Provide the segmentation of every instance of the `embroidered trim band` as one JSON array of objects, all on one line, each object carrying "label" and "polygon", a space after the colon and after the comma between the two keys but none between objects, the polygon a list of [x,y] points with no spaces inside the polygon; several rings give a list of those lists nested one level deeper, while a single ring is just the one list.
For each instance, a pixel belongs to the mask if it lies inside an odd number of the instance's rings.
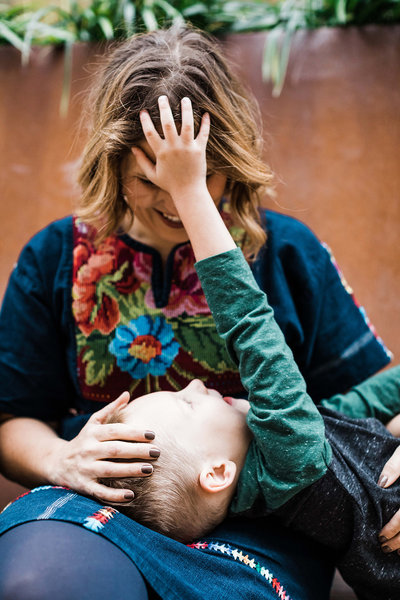
[{"label": "embroidered trim band", "polygon": [[258,563],[255,558],[251,558],[248,554],[244,555],[243,551],[228,544],[213,542],[204,542],[200,541],[198,542],[186,545],[190,548],[193,548],[201,550],[208,550],[220,554],[228,556],[256,571],[270,584],[277,597],[283,600],[296,600],[291,596],[289,595],[282,585],[268,568],[265,567]]}]

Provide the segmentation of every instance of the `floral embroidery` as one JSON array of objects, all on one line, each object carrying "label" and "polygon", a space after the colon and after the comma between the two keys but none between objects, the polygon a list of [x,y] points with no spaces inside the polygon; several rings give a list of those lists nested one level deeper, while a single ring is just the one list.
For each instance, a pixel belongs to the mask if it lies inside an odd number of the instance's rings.
[{"label": "floral embroidery", "polygon": [[109,346],[110,352],[116,356],[117,363],[120,369],[128,372],[135,379],[141,379],[150,374],[155,376],[164,374],[166,370],[172,363],[179,350],[179,345],[175,339],[172,327],[161,317],[157,317],[153,320],[150,316],[146,315],[130,321],[127,326],[123,325],[116,329],[115,337]]},{"label": "floral embroidery", "polygon": [[289,596],[288,592],[284,588],[284,587],[273,574],[269,569],[261,565],[255,558],[251,558],[248,554],[244,554],[242,550],[233,547],[229,544],[216,542],[199,542],[188,544],[188,548],[193,548],[201,550],[208,550],[215,553],[224,555],[242,563],[258,572],[270,585],[275,594],[282,600],[294,600],[293,596]]},{"label": "floral embroidery", "polygon": [[83,525],[88,529],[97,532],[104,528],[104,527],[114,516],[118,511],[112,507],[104,506],[97,511],[92,515],[85,518]]},{"label": "floral embroidery", "polygon": [[[170,317],[176,317],[185,313],[189,315],[206,314],[211,314],[199,280],[194,268],[195,258],[190,245],[187,244],[177,249],[175,256],[175,268],[173,273],[170,293],[168,305],[162,309],[164,314],[166,314]],[[145,297],[145,301],[148,306],[155,308],[154,296],[151,288],[149,288]]]},{"label": "floral embroidery", "polygon": [[[168,280],[164,281],[153,251],[148,251],[141,245],[117,235],[111,236],[98,245],[94,243],[94,230],[78,219],[74,219],[74,237],[72,306],[76,329],[77,371],[82,396],[89,400],[108,402],[116,398],[123,390],[129,390],[134,397],[158,390],[180,390],[195,377],[199,378],[208,386],[218,389],[225,395],[241,395],[243,390],[236,367],[231,363],[223,341],[218,335],[194,267],[195,259],[190,243],[179,246],[175,251]],[[166,304],[159,307],[160,299],[155,300],[153,291],[167,293]]]}]

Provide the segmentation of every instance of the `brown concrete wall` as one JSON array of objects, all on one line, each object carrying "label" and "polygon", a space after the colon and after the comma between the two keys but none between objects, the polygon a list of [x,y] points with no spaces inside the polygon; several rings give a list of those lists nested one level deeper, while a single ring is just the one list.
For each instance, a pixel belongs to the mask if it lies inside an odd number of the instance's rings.
[{"label": "brown concrete wall", "polygon": [[[339,263],[380,334],[395,354],[395,363],[399,362],[400,350],[400,204],[399,200],[400,182],[399,153],[400,134],[400,26],[343,30],[327,29],[298,33],[295,38],[286,83],[280,98],[272,98],[270,86],[260,81],[264,34],[248,34],[228,39],[225,49],[257,96],[263,112],[266,146],[265,156],[277,173],[277,196],[275,202],[269,200],[267,205],[299,218],[311,226],[318,235],[332,247]],[[21,67],[18,53],[10,48],[0,48],[0,222],[2,226],[0,241],[0,296],[4,290],[9,272],[23,243],[34,233],[51,220],[69,213],[77,193],[74,176],[83,140],[77,134],[82,94],[88,85],[88,65],[95,63],[99,50],[83,45],[75,47],[71,104],[67,118],[63,119],[58,115],[64,64],[62,53],[48,48],[37,50],[28,68]],[[0,481],[0,505],[11,494]]]}]

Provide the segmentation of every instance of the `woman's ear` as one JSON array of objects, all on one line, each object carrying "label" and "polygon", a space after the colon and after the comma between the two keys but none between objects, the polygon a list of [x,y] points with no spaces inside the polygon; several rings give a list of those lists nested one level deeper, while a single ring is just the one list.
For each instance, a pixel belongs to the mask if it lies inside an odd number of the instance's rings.
[{"label": "woman's ear", "polygon": [[214,493],[222,491],[226,489],[234,483],[237,470],[237,467],[235,462],[228,460],[212,464],[208,464],[203,467],[200,473],[199,480],[200,485],[203,490],[210,493]]}]

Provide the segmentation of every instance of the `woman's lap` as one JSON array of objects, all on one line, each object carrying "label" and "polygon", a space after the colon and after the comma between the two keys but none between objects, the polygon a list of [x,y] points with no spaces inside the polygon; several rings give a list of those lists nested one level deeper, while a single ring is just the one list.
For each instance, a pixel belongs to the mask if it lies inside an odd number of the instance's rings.
[{"label": "woman's lap", "polygon": [[51,520],[40,520],[21,524],[5,532],[0,538],[0,600],[71,600],[75,599],[86,600],[147,600],[148,596],[143,578],[132,561],[119,549],[109,541],[81,527],[67,522]]},{"label": "woman's lap", "polygon": [[[152,590],[165,600],[188,598],[196,600],[212,597],[216,600],[233,600],[245,597],[250,600],[282,598],[294,600],[326,600],[329,595],[331,569],[329,564],[320,558],[320,549],[301,537],[284,530],[273,520],[235,519],[224,523],[198,545],[187,547],[143,527],[110,507],[103,507],[96,502],[67,490],[48,487],[31,493],[17,500],[0,515],[0,533],[4,531],[3,538],[6,554],[10,555],[10,540],[15,536],[14,564],[13,571],[20,578],[23,570],[44,584],[54,573],[62,572],[66,579],[74,579],[88,591],[86,570],[91,569],[93,586],[105,579],[113,585],[119,581],[129,590],[131,600],[145,596],[133,596],[133,588],[140,592],[144,587],[136,566]],[[28,533],[28,521],[30,521],[31,548],[23,552],[24,561],[22,571],[18,545],[26,544],[24,530]],[[35,555],[35,547],[38,548],[33,571],[27,565],[29,556]],[[72,566],[69,571],[61,557],[68,555]],[[125,596],[116,594],[114,589],[112,594],[107,596],[122,600]],[[104,598],[96,593],[78,598]],[[115,560],[110,568],[109,558],[111,550]],[[87,540],[88,548],[83,555],[84,542],[77,539]],[[40,596],[21,596],[28,600],[35,600]],[[113,571],[114,565],[119,574],[123,568],[123,579]],[[99,586],[109,594],[106,582]],[[69,535],[62,535],[60,527],[64,527],[64,532]],[[54,592],[52,597],[64,598]],[[42,536],[47,539],[45,545],[41,540]],[[100,574],[97,580],[96,569]]]}]

